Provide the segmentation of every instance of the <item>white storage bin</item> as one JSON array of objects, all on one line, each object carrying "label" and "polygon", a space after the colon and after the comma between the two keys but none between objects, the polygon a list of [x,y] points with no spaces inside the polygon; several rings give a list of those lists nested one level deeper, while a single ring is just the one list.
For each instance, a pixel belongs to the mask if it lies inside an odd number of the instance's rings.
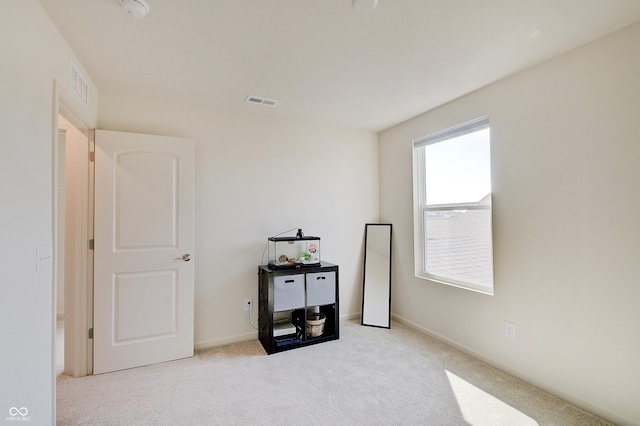
[{"label": "white storage bin", "polygon": [[307,306],[323,305],[327,305],[335,303],[336,297],[335,291],[336,287],[335,282],[335,272],[325,272],[321,273],[310,273],[306,274]]},{"label": "white storage bin", "polygon": [[278,276],[274,277],[274,312],[301,308],[305,308],[305,291],[304,274],[295,274],[297,275]]}]

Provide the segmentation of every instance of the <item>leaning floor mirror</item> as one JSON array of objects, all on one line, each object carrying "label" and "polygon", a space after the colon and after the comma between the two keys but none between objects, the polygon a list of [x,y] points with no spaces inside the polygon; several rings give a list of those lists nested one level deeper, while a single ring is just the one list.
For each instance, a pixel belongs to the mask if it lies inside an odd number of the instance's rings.
[{"label": "leaning floor mirror", "polygon": [[391,246],[392,224],[365,224],[365,241],[362,308],[362,325],[386,328],[390,328],[391,292]]}]

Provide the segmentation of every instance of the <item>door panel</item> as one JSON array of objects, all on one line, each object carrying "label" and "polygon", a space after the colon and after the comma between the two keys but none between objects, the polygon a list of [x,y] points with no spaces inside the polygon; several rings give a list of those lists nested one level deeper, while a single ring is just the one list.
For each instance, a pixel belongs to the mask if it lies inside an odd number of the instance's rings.
[{"label": "door panel", "polygon": [[179,157],[165,153],[149,152],[124,152],[115,154],[116,171],[115,226],[115,247],[116,251],[161,248],[177,248],[176,233],[178,229],[177,202],[178,169]]},{"label": "door panel", "polygon": [[96,135],[95,185],[95,252],[94,315],[94,373],[101,373],[193,356],[194,262],[181,260],[184,254],[193,254],[194,245],[193,216],[193,141],[183,139],[97,130]]},{"label": "door panel", "polygon": [[[178,309],[177,286],[177,276],[174,270],[167,271],[157,271],[115,274],[114,287],[114,344],[124,344],[151,339],[171,337],[177,333],[176,313]],[[143,306],[131,303],[140,300],[147,300]]]}]

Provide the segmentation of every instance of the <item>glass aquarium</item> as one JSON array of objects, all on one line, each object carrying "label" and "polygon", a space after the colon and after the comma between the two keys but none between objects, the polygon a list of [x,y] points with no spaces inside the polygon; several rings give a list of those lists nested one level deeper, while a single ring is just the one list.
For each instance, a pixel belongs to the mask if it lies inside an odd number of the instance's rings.
[{"label": "glass aquarium", "polygon": [[292,237],[272,237],[268,238],[268,264],[271,269],[282,269],[295,268],[307,266],[320,266],[320,238],[313,236],[298,236]]}]

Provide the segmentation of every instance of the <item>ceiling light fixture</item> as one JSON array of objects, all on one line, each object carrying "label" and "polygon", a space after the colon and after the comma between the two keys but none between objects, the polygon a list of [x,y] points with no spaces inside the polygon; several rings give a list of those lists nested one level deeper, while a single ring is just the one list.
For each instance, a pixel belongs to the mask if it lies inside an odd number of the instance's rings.
[{"label": "ceiling light fixture", "polygon": [[352,7],[357,11],[361,13],[365,13],[370,11],[376,7],[378,3],[378,0],[352,0]]},{"label": "ceiling light fixture", "polygon": [[148,12],[149,12],[150,8],[149,4],[144,0],[118,0],[124,9],[127,14],[137,19],[141,19],[145,17]]}]

